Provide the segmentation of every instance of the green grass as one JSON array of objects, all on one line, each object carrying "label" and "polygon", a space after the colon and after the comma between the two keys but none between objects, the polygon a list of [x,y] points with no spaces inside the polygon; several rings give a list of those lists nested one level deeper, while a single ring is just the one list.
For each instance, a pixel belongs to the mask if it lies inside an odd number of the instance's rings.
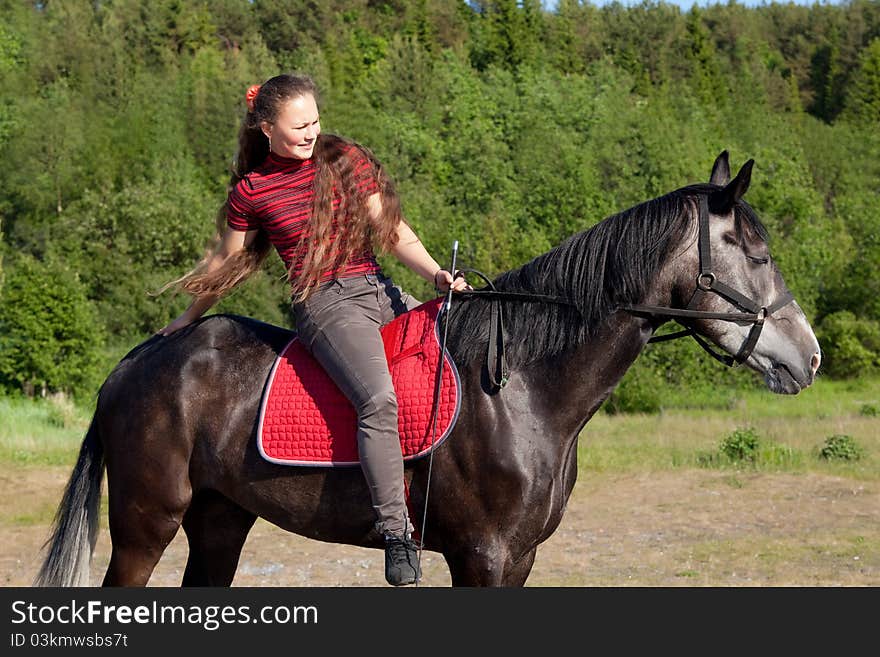
[{"label": "green grass", "polygon": [[[763,390],[721,390],[717,395],[734,399],[728,408],[712,409],[687,407],[682,397],[679,407],[667,408],[659,414],[610,415],[598,412],[586,426],[579,441],[578,457],[580,468],[598,472],[618,472],[666,470],[682,467],[703,467],[798,472],[813,471],[861,479],[880,480],[880,417],[863,413],[864,405],[880,403],[880,380],[835,381],[820,379],[814,386],[796,396],[778,396]],[[761,443],[753,462],[738,462],[725,457],[720,450],[721,442],[733,431],[751,427],[760,437]],[[857,461],[827,461],[817,457],[827,438],[838,433],[852,437],[864,451],[864,457]],[[699,406],[702,402],[697,395],[695,402]]]},{"label": "green grass", "polygon": [[92,410],[78,407],[65,398],[31,399],[0,396],[0,461],[24,464],[45,465],[71,465],[75,462],[79,448],[91,418]]},{"label": "green grass", "polygon": [[846,381],[837,381],[819,377],[814,385],[797,395],[775,395],[762,386],[743,388],[721,388],[671,389],[663,406],[664,412],[673,411],[695,416],[702,416],[707,409],[724,416],[748,417],[805,417],[818,418],[845,415],[873,416],[871,409],[880,407],[880,379],[857,379]]}]

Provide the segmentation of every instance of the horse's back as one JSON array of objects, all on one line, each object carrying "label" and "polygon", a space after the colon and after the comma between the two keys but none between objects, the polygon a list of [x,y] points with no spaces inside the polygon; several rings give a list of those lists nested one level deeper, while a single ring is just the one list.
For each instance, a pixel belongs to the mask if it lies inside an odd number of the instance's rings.
[{"label": "horse's back", "polygon": [[191,361],[208,356],[224,356],[242,350],[255,355],[259,353],[278,355],[296,334],[291,330],[246,317],[228,314],[217,314],[202,318],[168,336],[154,335],[135,347],[123,357],[105,381],[103,388],[131,375],[133,371],[148,369],[155,375],[173,369],[184,367]]},{"label": "horse's back", "polygon": [[266,377],[276,357],[295,334],[290,330],[248,318],[232,315],[210,315],[168,336],[153,336],[130,351],[117,365],[107,378],[99,393],[97,413],[104,435],[137,433],[148,426],[179,430],[198,422],[218,421],[224,410],[235,409],[258,402]]}]

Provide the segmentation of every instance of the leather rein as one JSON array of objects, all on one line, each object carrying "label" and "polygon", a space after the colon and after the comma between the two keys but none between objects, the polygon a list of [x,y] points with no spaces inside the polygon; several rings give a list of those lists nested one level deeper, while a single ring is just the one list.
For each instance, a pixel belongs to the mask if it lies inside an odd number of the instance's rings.
[{"label": "leather rein", "polygon": [[[751,354],[761,334],[765,319],[793,301],[793,296],[788,290],[769,306],[764,306],[718,280],[713,271],[710,240],[708,201],[707,195],[700,195],[698,251],[701,271],[696,278],[696,286],[686,307],[681,308],[647,305],[626,305],[619,308],[633,314],[666,317],[677,321],[684,326],[684,330],[664,335],[651,337],[648,342],[662,342],[690,336],[711,356],[728,367],[744,363]],[[463,269],[456,272],[456,277],[471,273],[478,275],[487,283],[488,289],[463,291],[456,294],[463,296],[484,296],[490,298],[490,324],[486,366],[490,383],[496,392],[501,389],[509,382],[509,371],[504,358],[503,315],[501,304],[493,301],[506,300],[549,303],[577,308],[576,304],[568,299],[539,294],[499,291],[485,274],[473,269]],[[679,319],[711,319],[730,322],[753,324],[736,355],[719,354],[696,331]],[[717,294],[744,312],[717,312],[696,310],[695,306],[704,295],[711,293]]]}]

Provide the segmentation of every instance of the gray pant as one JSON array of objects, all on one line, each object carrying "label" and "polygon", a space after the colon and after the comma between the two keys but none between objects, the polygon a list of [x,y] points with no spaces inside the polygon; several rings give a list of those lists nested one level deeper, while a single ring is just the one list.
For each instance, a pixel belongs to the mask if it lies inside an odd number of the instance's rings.
[{"label": "gray pant", "polygon": [[398,429],[397,400],[390,375],[379,328],[401,314],[419,305],[418,301],[395,286],[390,279],[380,274],[363,274],[324,283],[304,302],[293,305],[293,313],[300,339],[352,404],[357,414],[357,440],[359,456],[377,517],[377,531],[402,535],[405,529],[411,530],[404,495],[403,466]]}]

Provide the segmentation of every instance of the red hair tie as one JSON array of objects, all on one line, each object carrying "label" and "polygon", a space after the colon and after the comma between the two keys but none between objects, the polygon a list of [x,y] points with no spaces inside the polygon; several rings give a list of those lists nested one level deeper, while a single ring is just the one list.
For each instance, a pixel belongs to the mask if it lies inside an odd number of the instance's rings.
[{"label": "red hair tie", "polygon": [[258,94],[260,89],[260,85],[252,85],[247,89],[245,97],[248,110],[252,112],[254,109],[254,102]]}]

